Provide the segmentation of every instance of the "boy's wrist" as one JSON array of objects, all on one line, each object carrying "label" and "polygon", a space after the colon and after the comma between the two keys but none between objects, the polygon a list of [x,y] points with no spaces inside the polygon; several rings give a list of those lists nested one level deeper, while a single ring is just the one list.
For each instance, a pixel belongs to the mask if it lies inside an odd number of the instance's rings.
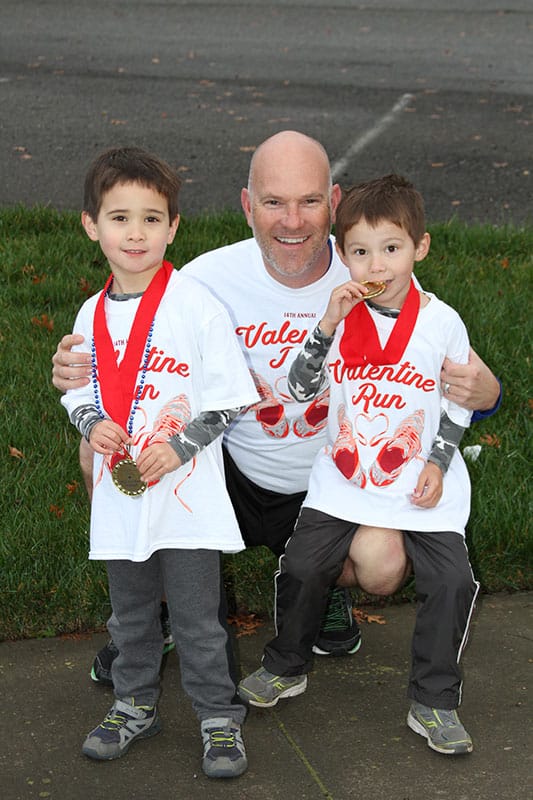
[{"label": "boy's wrist", "polygon": [[326,337],[330,338],[334,336],[336,329],[337,325],[328,322],[324,317],[318,324],[317,326],[322,334]]}]

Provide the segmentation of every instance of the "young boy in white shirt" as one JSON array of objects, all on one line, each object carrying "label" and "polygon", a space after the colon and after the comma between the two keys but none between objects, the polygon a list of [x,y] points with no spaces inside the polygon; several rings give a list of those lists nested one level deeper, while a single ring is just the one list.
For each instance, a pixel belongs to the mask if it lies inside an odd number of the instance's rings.
[{"label": "young boy in white shirt", "polygon": [[178,197],[180,182],[174,170],[158,157],[138,148],[117,148],[98,155],[86,175],[82,224],[90,239],[98,241],[112,271],[103,291],[86,301],[79,313],[73,330],[92,343],[92,379],[89,386],[71,390],[61,399],[70,417],[94,451],[90,558],[106,560],[112,610],[107,626],[120,652],[112,666],[115,703],[105,718],[86,738],[82,751],[91,759],[115,759],[125,754],[134,740],[152,736],[162,729],[157,707],[163,639],[159,617],[162,585],[169,609],[172,633],[179,653],[182,684],[200,721],[204,746],[203,771],[211,778],[237,777],[248,768],[241,731],[246,709],[237,698],[231,672],[231,649],[225,622],[225,607],[220,568],[220,551],[237,552],[244,546],[224,481],[220,434],[242,409],[258,397],[225,309],[204,286],[177,271],[164,258],[166,248],[173,240],[179,224]]},{"label": "young boy in white shirt", "polygon": [[450,755],[472,752],[473,744],[456,713],[461,697],[461,677],[458,664],[479,586],[473,577],[464,537],[470,504],[470,480],[458,446],[471,414],[441,395],[439,376],[444,357],[466,364],[469,348],[466,328],[455,311],[432,295],[421,291],[412,280],[413,266],[427,255],[431,240],[425,229],[423,200],[413,186],[400,176],[390,175],[353,188],[344,195],[336,213],[336,248],[353,278],[333,290],[327,310],[289,370],[290,393],[301,402],[323,391],[329,381],[328,443],[316,456],[301,514],[281,562],[277,585],[277,635],[265,648],[262,667],[239,684],[241,697],[256,706],[272,706],[282,697],[295,696],[305,691],[312,660],[311,650],[327,591],[340,576],[358,527],[399,529],[414,570],[419,605],[412,645],[412,663],[408,694],[411,700],[408,727],[426,738],[431,749]]}]

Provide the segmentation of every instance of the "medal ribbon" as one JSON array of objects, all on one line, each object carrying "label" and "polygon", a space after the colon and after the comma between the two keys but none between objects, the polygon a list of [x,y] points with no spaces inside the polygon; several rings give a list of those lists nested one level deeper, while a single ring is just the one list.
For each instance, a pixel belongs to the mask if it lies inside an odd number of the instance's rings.
[{"label": "medal ribbon", "polygon": [[375,323],[365,303],[359,302],[345,319],[344,331],[340,343],[340,352],[347,367],[359,366],[369,363],[376,365],[395,364],[399,362],[411,337],[416,321],[420,305],[420,295],[412,280],[406,299],[387,341],[383,349],[381,346]]},{"label": "medal ribbon", "polygon": [[118,366],[114,348],[108,329],[105,313],[105,297],[114,276],[109,277],[96,305],[94,316],[93,332],[102,401],[108,415],[126,430],[131,408],[135,395],[137,376],[150,328],[173,269],[171,262],[164,261],[162,266],[154,276],[147,289],[143,294],[132,325],[123,359]]}]

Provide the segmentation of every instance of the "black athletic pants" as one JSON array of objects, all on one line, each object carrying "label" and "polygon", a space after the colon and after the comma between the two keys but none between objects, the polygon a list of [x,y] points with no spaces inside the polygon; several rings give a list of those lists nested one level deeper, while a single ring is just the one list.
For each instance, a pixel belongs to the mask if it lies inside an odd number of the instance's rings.
[{"label": "black athletic pants", "polygon": [[[457,708],[461,698],[461,676],[458,663],[467,637],[469,624],[479,586],[473,576],[464,539],[460,534],[453,532],[404,532],[406,551],[413,564],[418,604],[412,644],[412,661],[408,692],[409,697],[429,706],[446,709]],[[287,544],[276,579],[276,637],[266,645],[263,661],[266,670],[278,675],[299,675],[309,671],[312,664],[312,648],[326,603],[329,588],[337,579],[358,526],[307,507],[302,510],[294,532]]]}]

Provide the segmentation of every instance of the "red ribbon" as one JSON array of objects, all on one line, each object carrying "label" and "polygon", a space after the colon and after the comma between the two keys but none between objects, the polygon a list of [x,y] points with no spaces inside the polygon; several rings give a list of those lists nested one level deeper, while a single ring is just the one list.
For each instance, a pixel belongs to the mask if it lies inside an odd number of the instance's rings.
[{"label": "red ribbon", "polygon": [[123,359],[118,366],[115,350],[108,329],[105,313],[105,297],[114,275],[109,277],[96,305],[93,326],[93,332],[100,389],[104,409],[111,419],[126,429],[137,384],[137,377],[150,328],[173,270],[171,262],[164,261],[162,266],[154,276],[147,289],[143,294],[132,325]]},{"label": "red ribbon", "polygon": [[345,319],[344,330],[340,343],[340,352],[347,367],[361,366],[367,363],[378,365],[398,363],[402,357],[414,329],[420,305],[420,294],[412,281],[405,301],[384,348],[381,347],[375,323],[365,303],[359,302]]}]

